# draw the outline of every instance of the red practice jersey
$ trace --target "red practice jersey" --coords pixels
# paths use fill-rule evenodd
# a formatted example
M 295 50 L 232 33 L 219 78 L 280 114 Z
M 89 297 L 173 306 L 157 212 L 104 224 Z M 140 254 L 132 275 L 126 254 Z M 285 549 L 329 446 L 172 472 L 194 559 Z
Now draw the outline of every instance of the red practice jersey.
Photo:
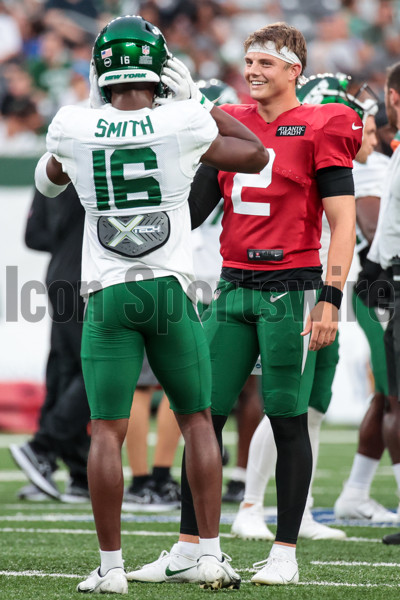
M 362 121 L 353 109 L 341 104 L 309 105 L 305 104 L 285 112 L 269 125 L 258 113 L 256 105 L 224 105 L 223 109 L 236 118 L 256 134 L 269 151 L 270 161 L 259 174 L 232 173 L 220 171 L 219 182 L 224 201 L 223 229 L 220 240 L 224 267 L 253 270 L 276 270 L 320 266 L 319 253 L 321 232 L 322 202 L 317 188 L 316 171 L 330 166 L 353 167 L 353 160 L 361 144 L 362 136 Z M 252 256 L 252 250 L 262 250 L 276 251 L 272 254 L 264 253 L 260 256 L 276 257 L 274 260 L 261 260 L 259 256 Z

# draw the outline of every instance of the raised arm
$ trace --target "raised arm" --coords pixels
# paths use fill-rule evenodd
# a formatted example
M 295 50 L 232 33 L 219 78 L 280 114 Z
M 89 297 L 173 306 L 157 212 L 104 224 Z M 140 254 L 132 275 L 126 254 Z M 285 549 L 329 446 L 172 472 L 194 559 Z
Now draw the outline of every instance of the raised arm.
M 217 107 L 204 96 L 193 81 L 189 71 L 183 63 L 174 57 L 168 60 L 161 76 L 162 81 L 171 91 L 170 97 L 157 99 L 155 103 L 164 104 L 172 101 L 194 99 L 201 103 L 210 113 L 216 122 L 220 133 L 202 157 L 200 161 L 218 169 L 228 171 L 250 173 L 259 173 L 269 161 L 269 154 L 255 134 L 238 121 Z
M 269 154 L 257 136 L 235 118 L 221 110 L 217 107 L 213 107 L 210 113 L 216 122 L 219 130 L 219 134 L 207 151 L 201 158 L 202 162 L 221 170 L 249 173 L 259 173 L 269 161 Z

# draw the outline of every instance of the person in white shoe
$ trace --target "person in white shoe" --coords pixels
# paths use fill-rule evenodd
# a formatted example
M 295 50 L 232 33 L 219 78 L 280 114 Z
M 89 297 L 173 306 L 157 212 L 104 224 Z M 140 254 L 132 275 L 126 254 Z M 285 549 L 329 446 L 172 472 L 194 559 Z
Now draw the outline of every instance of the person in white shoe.
M 361 144 L 362 121 L 354 111 L 345 105 L 333 104 L 324 106 L 302 105 L 296 97 L 296 86 L 306 64 L 306 43 L 300 31 L 284 23 L 274 23 L 255 31 L 245 42 L 245 78 L 255 105 L 225 105 L 224 110 L 248 125 L 259 137 L 271 155 L 270 165 L 254 177 L 199 167 L 193 182 L 191 195 L 198 193 L 199 210 L 204 207 L 204 219 L 222 195 L 224 202 L 221 241 L 223 261 L 221 278 L 209 309 L 201 316 L 210 346 L 212 368 L 212 409 L 214 428 L 221 443 L 222 430 L 238 394 L 260 355 L 263 369 L 262 380 L 264 411 L 271 421 L 278 453 L 276 474 L 278 515 L 277 533 L 271 556 L 276 573 L 259 574 L 257 583 L 278 585 L 297 582 L 296 544 L 307 497 L 312 469 L 312 457 L 307 424 L 307 409 L 314 371 L 316 351 L 329 346 L 336 337 L 338 314 L 343 288 L 351 262 L 355 239 L 355 210 L 352 162 Z M 182 487 L 181 538 L 195 546 L 200 534 L 187 479 L 191 475 L 183 462 Z M 323 209 L 327 215 L 332 230 L 325 284 L 323 284 L 319 252 Z M 289 572 L 288 566 L 294 566 L 294 572 Z
M 393 440 L 385 436 L 397 483 L 400 489 L 400 348 L 399 344 L 400 336 L 400 209 L 399 199 L 400 159 L 400 63 L 398 62 L 387 69 L 385 88 L 385 104 L 389 125 L 397 131 L 391 144 L 393 151 L 386 173 L 381 199 L 377 227 L 367 258 L 372 268 L 379 273 L 382 267 L 392 287 L 392 295 L 389 307 L 390 318 L 385 331 L 384 338 L 387 366 L 388 400 L 383 419 L 384 428 L 393 433 Z M 384 537 L 383 541 L 388 544 L 400 542 L 398 533 Z
M 186 444 L 186 458 L 200 532 L 200 555 L 206 557 L 198 568 L 205 585 L 226 587 L 230 584 L 229 565 L 220 551 L 219 530 L 222 472 L 221 457 L 210 414 L 211 379 L 209 351 L 203 328 L 193 306 L 194 296 L 191 284 L 194 280 L 190 242 L 190 215 L 187 201 L 191 183 L 200 159 L 219 168 L 257 172 L 269 161 L 268 153 L 255 135 L 241 124 L 206 100 L 194 85 L 185 101 L 161 102 L 166 91 L 160 77 L 167 61 L 172 62 L 164 37 L 159 29 L 138 15 L 115 18 L 99 33 L 93 48 L 91 96 L 98 109 L 70 106 L 61 108 L 50 125 L 47 140 L 48 153 L 41 158 L 35 172 L 36 187 L 46 196 L 55 197 L 72 181 L 86 212 L 82 265 L 83 293 L 87 299 L 81 354 L 85 382 L 91 413 L 91 444 L 88 463 L 89 488 L 100 549 L 101 566 L 76 588 L 81 592 L 128 592 L 121 547 L 121 507 L 124 489 L 121 449 L 126 435 L 134 390 L 140 373 L 145 349 L 152 369 L 168 396 Z
M 272 430 L 268 417 L 264 417 L 254 435 L 250 447 L 244 499 L 240 506 L 232 526 L 232 534 L 245 539 L 261 539 L 272 540 L 274 536 L 267 526 L 264 519 L 263 503 L 266 486 L 275 469 L 276 461 L 276 448 Z M 308 414 L 308 428 L 313 457 L 313 469 L 308 497 L 299 532 L 299 538 L 318 540 L 327 539 L 343 539 L 347 536 L 344 531 L 329 527 L 314 520 L 311 510 L 313 505 L 312 488 L 318 457 L 320 430 L 323 419 L 329 407 L 334 376 L 339 357 L 338 349 L 339 337 L 328 347 L 320 350 L 317 354 L 313 384 L 310 395 Z M 372 93 L 365 85 L 360 86 L 344 75 L 325 74 L 320 76 L 313 77 L 297 91 L 297 95 L 303 102 L 313 104 L 341 102 L 355 109 L 364 122 L 363 142 L 355 158 L 354 165 L 364 163 L 376 144 L 376 131 L 374 115 L 377 110 L 377 102 Z M 329 226 L 324 217 L 321 238 L 320 258 L 325 272 L 330 237 Z M 361 191 L 365 186 L 359 170 L 354 167 L 353 172 L 356 198 L 360 196 Z M 355 89 L 354 94 L 347 92 L 351 87 Z M 384 176 L 384 172 L 379 174 L 379 180 Z
M 396 513 L 386 508 L 370 496 L 370 489 L 385 448 L 390 448 L 394 474 L 400 492 L 400 446 L 398 438 L 398 429 L 391 420 L 390 413 L 396 409 L 397 399 L 388 399 L 388 381 L 384 339 L 385 325 L 388 319 L 388 305 L 390 301 L 391 285 L 380 266 L 376 267 L 367 257 L 376 229 L 378 219 L 380 200 L 385 182 L 389 159 L 386 155 L 375 151 L 363 160 L 358 157 L 354 167 L 354 178 L 356 186 L 356 205 L 358 225 L 357 246 L 361 267 L 361 271 L 353 295 L 353 307 L 359 324 L 363 330 L 369 343 L 371 356 L 370 360 L 374 381 L 374 392 L 360 426 L 357 451 L 354 457 L 349 477 L 334 505 L 334 511 L 336 519 L 359 519 L 377 523 L 397 521 L 398 517 Z M 373 146 L 377 144 L 376 125 L 371 121 L 368 126 L 373 129 L 374 141 Z

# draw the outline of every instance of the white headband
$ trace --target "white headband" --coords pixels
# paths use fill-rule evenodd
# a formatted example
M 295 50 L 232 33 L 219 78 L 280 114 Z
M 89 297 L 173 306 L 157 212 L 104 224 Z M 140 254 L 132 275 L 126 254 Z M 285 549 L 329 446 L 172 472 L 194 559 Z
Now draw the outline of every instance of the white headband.
M 293 64 L 301 64 L 301 62 L 297 55 L 285 46 L 284 46 L 278 51 L 274 42 L 272 41 L 268 41 L 263 44 L 255 43 L 251 44 L 247 51 L 248 52 L 256 52 L 265 53 L 276 57 L 288 63 Z
M 270 40 L 262 44 L 256 43 L 252 43 L 248 48 L 247 52 L 257 52 L 267 54 L 273 56 L 286 62 L 290 64 L 298 64 L 302 67 L 302 63 L 296 54 L 284 46 L 278 51 L 274 42 Z M 304 76 L 300 75 L 298 79 L 299 84 L 303 85 L 307 80 Z

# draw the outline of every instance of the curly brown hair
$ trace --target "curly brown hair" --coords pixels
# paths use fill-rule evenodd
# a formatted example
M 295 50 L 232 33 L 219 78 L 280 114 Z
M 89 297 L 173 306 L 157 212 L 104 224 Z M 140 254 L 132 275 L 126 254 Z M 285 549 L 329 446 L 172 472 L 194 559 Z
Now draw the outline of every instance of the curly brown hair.
M 249 47 L 254 43 L 260 44 L 264 44 L 269 41 L 273 41 L 275 44 L 278 51 L 285 46 L 291 51 L 295 53 L 301 62 L 302 68 L 301 74 L 303 73 L 307 63 L 307 51 L 306 42 L 302 33 L 297 29 L 284 22 L 277 22 L 263 27 L 250 34 L 244 43 L 245 52 L 247 52 Z

